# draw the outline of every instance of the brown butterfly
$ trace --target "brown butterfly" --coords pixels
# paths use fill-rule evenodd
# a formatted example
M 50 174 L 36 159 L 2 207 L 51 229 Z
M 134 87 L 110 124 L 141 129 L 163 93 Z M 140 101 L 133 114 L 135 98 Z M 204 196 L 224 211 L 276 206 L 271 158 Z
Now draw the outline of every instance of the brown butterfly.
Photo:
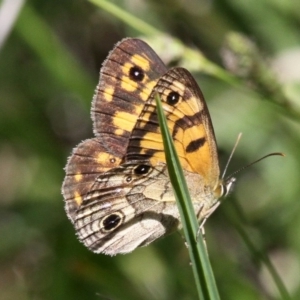
M 199 222 L 203 222 L 219 204 L 219 198 L 226 193 L 233 180 L 224 184 L 220 177 L 219 164 L 215 136 L 208 109 L 201 91 L 193 77 L 185 68 L 175 68 L 168 70 L 152 48 L 141 40 L 128 38 L 118 43 L 109 55 L 100 72 L 100 80 L 93 101 L 92 110 L 95 138 L 84 141 L 75 148 L 66 166 L 66 175 L 62 188 L 66 204 L 66 211 L 76 230 L 78 237 L 88 248 L 97 253 L 103 253 L 112 255 L 131 252 L 138 247 L 147 245 L 158 238 L 181 227 L 180 217 L 168 174 L 160 129 L 158 123 L 154 97 L 156 93 L 160 96 L 166 116 L 168 125 L 186 178 L 195 210 L 198 216 Z

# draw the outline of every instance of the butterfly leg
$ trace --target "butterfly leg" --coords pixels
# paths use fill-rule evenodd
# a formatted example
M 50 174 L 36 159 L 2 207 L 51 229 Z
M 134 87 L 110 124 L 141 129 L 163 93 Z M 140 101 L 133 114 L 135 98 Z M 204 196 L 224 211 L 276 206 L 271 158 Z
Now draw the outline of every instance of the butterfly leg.
M 198 228 L 196 236 L 196 241 L 197 243 L 200 235 L 201 233 L 203 240 L 203 241 L 207 252 L 207 246 L 205 236 L 205 231 L 204 224 L 207 218 L 205 217 L 201 222 Z M 197 215 L 197 219 L 199 220 L 201 216 L 201 213 L 203 209 L 204 205 L 200 208 L 200 209 Z
M 203 241 L 206 249 L 207 251 L 207 246 L 206 242 L 205 231 L 204 225 L 207 220 L 210 216 L 217 208 L 220 204 L 220 201 L 218 201 L 210 208 L 208 212 L 204 218 L 201 222 L 198 229 L 196 237 L 196 241 L 198 241 L 200 233 L 201 235 L 202 233 Z M 198 214 L 198 219 L 201 213 L 202 209 L 201 209 Z
M 206 240 L 205 230 L 204 226 L 200 225 L 197 232 L 197 242 L 199 238 L 200 233 L 202 236 L 203 241 L 207 254 L 208 252 Z

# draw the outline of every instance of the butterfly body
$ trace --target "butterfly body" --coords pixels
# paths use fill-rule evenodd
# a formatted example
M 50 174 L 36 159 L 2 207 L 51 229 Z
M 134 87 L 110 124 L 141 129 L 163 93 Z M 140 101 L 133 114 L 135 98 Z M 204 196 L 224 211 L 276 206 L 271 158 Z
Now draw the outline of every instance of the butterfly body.
M 74 149 L 66 167 L 66 176 L 62 189 L 66 204 L 66 211 L 75 227 L 79 239 L 90 249 L 95 252 L 113 255 L 120 253 L 128 253 L 140 246 L 145 246 L 160 237 L 181 227 L 179 213 L 168 174 L 161 134 L 158 121 L 154 96 L 159 93 L 166 116 L 169 129 L 183 169 L 196 213 L 200 222 L 206 219 L 218 204 L 218 200 L 223 193 L 223 185 L 219 177 L 219 167 L 216 143 L 212 125 L 207 107 L 200 89 L 191 74 L 183 68 L 175 68 L 168 70 L 153 50 L 143 41 L 136 39 L 125 39 L 116 45 L 104 63 L 100 73 L 100 79 L 92 105 L 95 138 L 84 141 Z

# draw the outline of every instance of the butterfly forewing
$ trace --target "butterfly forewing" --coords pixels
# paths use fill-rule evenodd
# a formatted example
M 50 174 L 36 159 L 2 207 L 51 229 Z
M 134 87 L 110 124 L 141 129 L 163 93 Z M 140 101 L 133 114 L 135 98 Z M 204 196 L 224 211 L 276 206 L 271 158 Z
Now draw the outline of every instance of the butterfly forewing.
M 94 133 L 101 138 L 103 144 L 109 152 L 118 157 L 122 157 L 125 153 L 129 137 L 138 117 L 142 110 L 144 105 L 157 81 L 166 71 L 166 67 L 157 55 L 147 44 L 140 40 L 136 39 L 125 39 L 115 46 L 104 63 L 100 73 L 100 80 L 93 100 L 92 109 L 92 117 L 94 124 Z
M 155 102 L 155 96 L 156 92 L 160 96 L 166 116 L 169 129 L 174 141 L 175 147 L 180 159 L 183 169 L 200 174 L 206 182 L 213 186 L 219 181 L 219 168 L 216 144 L 213 129 L 208 111 L 202 94 L 197 84 L 190 73 L 186 70 L 182 68 L 173 68 L 160 78 L 153 90 L 140 115 L 131 135 L 126 155 L 126 160 L 143 159 L 149 159 L 155 165 L 158 161 L 165 162 L 165 157 L 161 134 L 159 126 Z

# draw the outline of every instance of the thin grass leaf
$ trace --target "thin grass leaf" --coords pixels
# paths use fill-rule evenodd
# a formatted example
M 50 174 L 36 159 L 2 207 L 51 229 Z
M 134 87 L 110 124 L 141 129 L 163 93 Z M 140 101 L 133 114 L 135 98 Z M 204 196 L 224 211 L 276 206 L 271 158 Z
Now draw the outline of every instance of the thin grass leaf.
M 197 233 L 199 226 L 188 190 L 187 186 L 173 142 L 168 129 L 166 119 L 163 110 L 161 102 L 158 95 L 156 95 L 156 100 L 159 124 L 162 132 L 163 141 L 166 155 L 166 159 L 170 178 L 174 191 L 182 222 L 184 235 L 187 242 L 198 294 L 200 299 L 207 299 L 216 300 L 220 299 L 219 295 L 212 270 L 203 240 L 201 235 L 196 241 Z
M 147 35 L 155 35 L 162 34 L 159 30 L 133 15 L 127 12 L 116 5 L 108 1 L 104 0 L 88 0 L 92 3 L 98 6 L 107 11 L 119 19 L 123 21 L 136 30 L 142 32 Z

